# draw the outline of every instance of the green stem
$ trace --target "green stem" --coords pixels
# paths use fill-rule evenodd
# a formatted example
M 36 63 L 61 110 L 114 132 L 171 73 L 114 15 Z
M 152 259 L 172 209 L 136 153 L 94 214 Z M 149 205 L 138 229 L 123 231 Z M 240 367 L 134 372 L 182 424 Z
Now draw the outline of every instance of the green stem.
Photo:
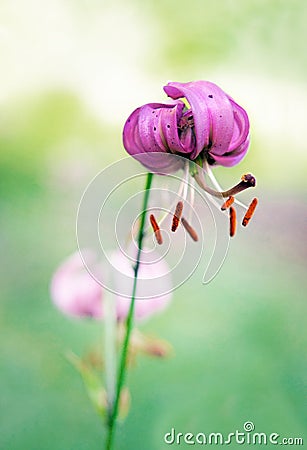
M 108 424 L 108 432 L 106 444 L 106 450 L 111 450 L 113 442 L 119 405 L 120 396 L 125 377 L 127 357 L 128 353 L 129 341 L 132 329 L 135 299 L 137 284 L 138 274 L 143 243 L 144 231 L 147 207 L 149 199 L 149 195 L 153 177 L 153 173 L 148 173 L 147 176 L 141 216 L 141 220 L 138 238 L 138 249 L 135 267 L 134 268 L 134 279 L 132 292 L 130 305 L 126 321 L 126 332 L 123 344 L 119 367 L 116 393 L 112 413 L 109 417 Z
M 116 388 L 116 315 L 114 299 L 110 293 L 106 291 L 104 294 L 105 318 L 105 346 L 104 350 L 105 358 L 105 369 L 107 400 L 107 412 L 109 418 L 112 413 L 115 396 Z

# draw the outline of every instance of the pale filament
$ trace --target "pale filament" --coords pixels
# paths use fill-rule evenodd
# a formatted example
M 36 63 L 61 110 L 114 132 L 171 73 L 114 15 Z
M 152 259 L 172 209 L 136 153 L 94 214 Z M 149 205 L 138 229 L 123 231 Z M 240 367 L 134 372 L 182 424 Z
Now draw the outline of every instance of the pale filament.
M 188 192 L 189 184 L 189 164 L 188 160 L 185 164 L 184 171 L 184 176 L 180 184 L 179 189 L 177 193 L 177 197 L 181 198 L 184 200 L 186 200 Z M 162 215 L 157 218 L 160 228 L 163 223 L 168 216 L 169 216 L 169 212 L 174 210 L 178 202 L 177 198 L 171 205 L 169 209 L 169 211 L 163 213 Z M 154 233 L 152 227 L 148 225 L 145 229 L 144 232 L 145 235 Z
M 190 195 L 190 208 L 189 212 L 188 217 L 189 222 L 191 222 L 193 210 L 195 198 L 195 182 L 194 177 L 191 177 Z
M 212 190 L 207 185 L 204 174 L 204 172 L 199 166 L 198 170 L 198 174 L 194 176 L 196 177 L 195 178 L 198 183 L 206 192 L 211 193 L 210 191 L 212 191 L 215 193 L 209 196 L 209 200 L 219 209 L 220 209 L 220 205 L 215 199 L 212 195 L 217 196 L 217 192 Z M 222 198 L 222 195 L 219 196 Z
M 205 158 L 203 165 L 203 167 L 206 173 L 209 177 L 212 183 L 217 190 L 222 191 L 222 187 L 220 186 L 213 173 L 206 159 Z M 235 198 L 234 202 L 245 209 L 247 209 L 247 206 L 243 203 Z
M 189 162 L 187 161 L 185 162 L 184 173 L 183 185 L 184 189 L 183 191 L 183 195 L 182 197 L 184 201 L 186 200 L 188 191 L 188 187 L 189 173 Z

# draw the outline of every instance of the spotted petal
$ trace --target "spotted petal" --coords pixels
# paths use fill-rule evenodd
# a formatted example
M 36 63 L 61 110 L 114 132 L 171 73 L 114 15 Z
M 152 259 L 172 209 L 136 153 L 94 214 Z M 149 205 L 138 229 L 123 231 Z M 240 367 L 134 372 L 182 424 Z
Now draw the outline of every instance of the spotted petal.
M 125 125 L 123 135 L 124 146 L 129 154 L 138 159 L 138 155 L 148 155 L 147 161 L 141 162 L 152 171 L 157 172 L 165 170 L 169 172 L 177 170 L 178 164 L 165 156 L 170 153 L 183 155 L 193 161 L 199 154 L 210 155 L 210 161 L 225 166 L 231 166 L 238 163 L 246 154 L 249 143 L 249 123 L 247 113 L 233 99 L 214 83 L 207 81 L 197 81 L 188 83 L 170 82 L 163 88 L 166 93 L 174 102 L 169 104 L 155 103 L 149 103 L 135 110 L 128 119 Z M 160 152 L 161 157 L 152 158 L 153 153 Z M 185 99 L 188 105 L 183 102 L 181 98 Z

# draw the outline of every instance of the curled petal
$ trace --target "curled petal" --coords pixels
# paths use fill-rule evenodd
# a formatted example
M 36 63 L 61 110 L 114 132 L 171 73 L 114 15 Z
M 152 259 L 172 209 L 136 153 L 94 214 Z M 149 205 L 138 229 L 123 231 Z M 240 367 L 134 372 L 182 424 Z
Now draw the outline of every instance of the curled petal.
M 210 90 L 213 93 L 207 95 L 208 107 L 210 114 L 210 131 L 211 145 L 210 150 L 218 155 L 222 155 L 229 150 L 229 147 L 233 133 L 234 123 L 233 111 L 229 100 L 226 94 L 217 86 L 211 83 Z
M 156 173 L 160 175 L 167 175 L 178 171 L 183 168 L 184 164 L 183 158 L 180 158 L 171 153 L 159 152 L 152 152 L 148 153 L 140 153 L 133 156 L 138 161 L 152 173 Z
M 167 114 L 167 111 L 163 111 L 161 118 L 160 128 L 165 140 L 167 147 L 171 153 L 190 153 L 190 149 L 185 147 L 182 143 L 179 137 L 178 128 L 178 115 L 176 109 Z
M 178 128 L 177 124 L 178 110 L 181 112 L 183 105 L 182 103 L 174 105 L 163 105 L 158 108 L 153 109 L 151 104 L 144 105 L 140 110 L 138 125 L 138 132 L 144 149 L 148 152 L 161 151 L 174 153 L 183 151 L 184 149 L 181 145 L 178 135 Z
M 139 137 L 138 129 L 138 125 L 139 113 L 141 108 L 136 108 L 138 109 L 134 110 L 127 120 L 124 127 L 123 134 L 123 143 L 126 150 L 131 156 L 141 153 L 145 152 Z
M 193 113 L 195 130 L 196 140 L 196 146 L 193 150 L 190 156 L 191 160 L 195 159 L 202 150 L 209 145 L 210 136 L 209 113 L 206 102 L 204 100 L 203 92 L 199 89 L 197 89 L 196 83 L 183 83 L 173 82 L 164 87 L 164 90 L 168 96 L 174 99 L 185 97 L 191 106 L 191 110 Z
M 230 101 L 232 105 L 234 116 L 234 130 L 231 142 L 228 151 L 231 152 L 235 150 L 241 146 L 247 140 L 249 132 L 249 121 L 248 116 L 244 109 L 241 107 L 230 98 Z
M 137 159 L 152 172 L 165 173 L 169 173 L 177 171 L 181 166 L 180 160 L 174 158 L 170 158 L 170 153 L 176 153 L 177 151 L 184 152 L 184 148 L 180 143 L 177 127 L 178 118 L 181 116 L 184 105 L 181 101 L 173 104 L 165 104 L 155 103 L 147 104 L 140 108 L 137 108 L 129 117 L 124 127 L 123 134 L 123 140 L 124 146 L 129 154 Z M 154 154 L 159 152 L 159 156 Z
M 134 111 L 127 121 L 124 128 L 124 145 L 129 154 L 135 157 L 140 154 L 156 152 L 166 153 L 175 153 L 194 161 L 201 153 L 205 157 L 209 154 L 214 163 L 226 166 L 232 166 L 241 160 L 246 153 L 248 147 L 249 123 L 248 117 L 244 109 L 237 104 L 231 97 L 215 84 L 207 81 L 196 81 L 187 83 L 171 82 L 164 87 L 164 91 L 174 102 L 170 104 L 153 103 L 145 105 Z M 153 161 L 143 164 L 152 171 L 159 173 L 164 170 L 170 172 L 175 170 L 177 166 L 169 165 L 164 161 L 157 160 L 157 167 Z M 180 99 L 186 99 L 187 106 Z
M 247 152 L 249 145 L 249 139 L 248 139 L 242 143 L 240 147 L 238 147 L 235 151 L 227 153 L 221 156 L 213 155 L 212 156 L 216 163 L 216 164 L 221 165 L 227 167 L 231 167 L 237 164 L 243 159 Z M 209 154 L 211 155 L 210 151 Z
M 165 92 L 173 99 L 185 97 L 189 103 L 194 120 L 195 132 L 197 142 L 195 151 L 189 157 L 194 160 L 200 152 L 206 147 L 210 148 L 209 153 L 216 163 L 229 166 L 233 165 L 240 161 L 244 156 L 248 147 L 247 139 L 249 131 L 249 123 L 247 114 L 236 102 L 215 84 L 207 81 L 195 81 L 197 82 L 183 83 L 173 82 L 164 87 Z M 241 150 L 241 155 L 231 153 L 239 149 Z

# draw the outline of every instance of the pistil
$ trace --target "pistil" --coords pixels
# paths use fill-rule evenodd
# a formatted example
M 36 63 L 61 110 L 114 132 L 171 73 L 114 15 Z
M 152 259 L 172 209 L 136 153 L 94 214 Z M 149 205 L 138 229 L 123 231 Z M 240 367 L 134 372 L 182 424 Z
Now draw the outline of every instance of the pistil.
M 197 173 L 193 176 L 197 182 L 206 192 L 215 197 L 221 198 L 222 197 L 227 198 L 225 197 L 233 196 L 246 189 L 250 187 L 255 187 L 256 183 L 255 177 L 251 174 L 246 174 L 241 177 L 241 181 L 236 185 L 228 190 L 219 192 L 209 187 L 206 182 L 202 168 L 198 166 Z

